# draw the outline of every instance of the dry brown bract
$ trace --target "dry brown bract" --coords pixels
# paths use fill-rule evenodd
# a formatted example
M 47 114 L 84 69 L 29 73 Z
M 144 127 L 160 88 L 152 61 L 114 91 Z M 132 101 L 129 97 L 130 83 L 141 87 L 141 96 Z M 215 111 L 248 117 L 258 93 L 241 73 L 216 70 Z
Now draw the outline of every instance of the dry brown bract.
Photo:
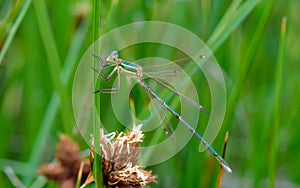
M 120 133 L 117 137 L 115 132 L 108 134 L 104 134 L 103 128 L 101 129 L 100 136 L 101 140 L 100 145 L 101 150 L 102 166 L 103 178 L 105 184 L 115 188 L 120 187 L 143 187 L 150 183 L 155 182 L 156 176 L 151 174 L 151 171 L 142 170 L 137 164 L 140 143 L 143 141 L 143 135 L 141 130 L 141 125 L 133 128 L 133 130 L 124 134 Z M 93 153 L 93 149 L 94 143 L 93 138 L 92 140 L 91 154 Z M 93 155 L 91 155 L 91 162 L 93 162 Z
M 64 187 L 71 188 L 75 187 L 76 182 L 79 169 L 82 162 L 83 164 L 83 173 L 82 180 L 85 180 L 88 175 L 90 171 L 90 165 L 88 160 L 82 160 L 80 157 L 80 149 L 71 139 L 64 135 L 60 135 L 60 141 L 57 146 L 57 152 L 56 156 L 58 163 L 56 162 L 45 164 L 38 170 L 38 173 L 46 177 L 47 179 L 58 182 L 60 187 Z

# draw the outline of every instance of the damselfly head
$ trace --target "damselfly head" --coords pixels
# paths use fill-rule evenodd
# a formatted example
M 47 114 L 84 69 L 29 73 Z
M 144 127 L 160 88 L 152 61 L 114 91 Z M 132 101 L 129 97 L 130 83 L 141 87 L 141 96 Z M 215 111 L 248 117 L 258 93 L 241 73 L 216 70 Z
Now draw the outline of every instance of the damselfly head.
M 106 59 L 107 62 L 109 63 L 113 63 L 113 64 L 117 63 L 117 62 L 119 59 L 119 55 L 117 51 L 113 51 Z
M 119 57 L 118 51 L 112 51 L 111 56 L 114 56 Z

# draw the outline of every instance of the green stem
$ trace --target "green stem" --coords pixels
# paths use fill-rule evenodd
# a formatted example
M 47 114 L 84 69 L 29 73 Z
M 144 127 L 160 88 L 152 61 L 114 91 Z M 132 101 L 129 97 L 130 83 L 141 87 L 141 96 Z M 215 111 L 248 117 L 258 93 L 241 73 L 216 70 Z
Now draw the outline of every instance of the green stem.
M 93 171 L 93 175 L 95 182 L 97 188 L 100 188 L 104 187 L 102 171 L 102 165 L 100 149 L 100 125 L 96 123 L 98 115 L 96 110 L 94 110 L 93 113 L 94 121 L 93 125 L 94 145 L 94 154 Z M 100 11 L 101 5 L 99 0 L 94 0 L 93 5 L 93 40 L 94 42 L 98 40 L 99 36 L 100 28 Z M 93 52 L 95 54 L 99 54 L 99 48 L 98 43 L 94 43 L 94 47 Z M 94 67 L 97 67 L 97 61 L 95 57 L 94 60 Z M 97 79 L 97 75 L 95 73 L 94 79 Z M 99 107 L 100 105 L 100 99 L 99 100 Z M 100 98 L 100 95 L 96 95 L 99 97 Z

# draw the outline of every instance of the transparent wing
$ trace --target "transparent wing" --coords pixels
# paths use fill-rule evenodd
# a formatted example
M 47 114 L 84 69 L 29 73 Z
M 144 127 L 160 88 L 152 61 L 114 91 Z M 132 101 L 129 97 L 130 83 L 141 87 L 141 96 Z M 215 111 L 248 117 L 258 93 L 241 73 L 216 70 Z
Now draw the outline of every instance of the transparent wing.
M 207 114 L 209 114 L 209 112 L 201 105 L 192 99 L 184 95 L 170 86 L 169 84 L 162 80 L 154 76 L 157 74 L 153 75 L 150 73 L 144 73 L 144 75 L 154 80 L 165 88 L 172 92 L 174 94 L 178 96 L 195 107 L 203 112 Z
M 168 61 L 164 59 L 160 58 L 147 58 L 143 59 L 138 62 L 143 68 L 143 72 L 147 73 L 147 74 L 157 78 L 169 81 L 179 81 L 184 77 L 187 75 L 192 76 L 196 72 L 201 71 L 200 69 L 192 59 L 191 57 L 187 57 L 172 61 Z M 205 56 L 200 56 L 202 57 L 196 57 L 198 58 L 202 58 Z

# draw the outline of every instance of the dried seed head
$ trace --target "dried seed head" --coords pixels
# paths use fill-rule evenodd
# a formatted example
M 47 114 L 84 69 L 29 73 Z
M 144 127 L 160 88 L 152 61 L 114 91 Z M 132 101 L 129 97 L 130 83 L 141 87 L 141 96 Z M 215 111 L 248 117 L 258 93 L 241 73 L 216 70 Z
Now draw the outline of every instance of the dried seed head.
M 59 182 L 61 188 L 62 187 L 66 187 L 67 184 L 69 187 L 73 187 L 69 185 L 73 185 L 74 188 L 75 184 L 80 166 L 81 163 L 83 163 L 83 171 L 82 180 L 84 180 L 87 176 L 90 171 L 90 164 L 88 160 L 84 160 L 80 158 L 80 149 L 70 138 L 65 135 L 60 135 L 60 141 L 57 145 L 57 150 L 56 157 L 58 162 L 56 162 L 45 164 L 38 170 L 38 173 L 44 176 L 48 179 L 54 181 Z
M 156 176 L 151 174 L 151 171 L 142 170 L 137 164 L 140 143 L 143 141 L 143 136 L 141 129 L 142 124 L 134 127 L 132 131 L 125 133 L 120 133 L 117 137 L 115 132 L 107 134 L 104 134 L 103 128 L 100 131 L 100 143 L 102 163 L 103 178 L 106 184 L 115 187 L 141 187 L 145 186 L 149 183 L 156 182 Z M 92 138 L 91 154 L 93 151 L 93 145 L 94 143 Z

